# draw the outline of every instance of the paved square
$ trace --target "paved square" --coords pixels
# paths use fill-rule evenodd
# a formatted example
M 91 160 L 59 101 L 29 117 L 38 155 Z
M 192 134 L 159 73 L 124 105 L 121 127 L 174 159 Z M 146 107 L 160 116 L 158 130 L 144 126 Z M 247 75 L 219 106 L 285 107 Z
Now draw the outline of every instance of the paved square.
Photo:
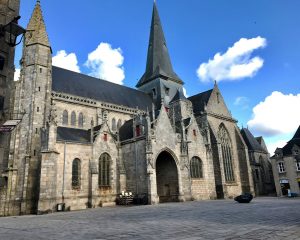
M 30 216 L 10 217 L 0 218 L 0 239 L 7 239 L 11 240 L 18 239 L 26 240 L 47 239 L 82 239 L 86 240 L 93 239 L 181 239 L 189 240 L 204 239 L 300 239 L 300 199 L 274 198 L 256 198 L 249 204 L 239 204 L 231 200 L 202 201 L 196 202 L 162 204 L 154 206 L 141 206 L 106 208 L 91 209 L 83 211 L 58 213 L 39 216 Z

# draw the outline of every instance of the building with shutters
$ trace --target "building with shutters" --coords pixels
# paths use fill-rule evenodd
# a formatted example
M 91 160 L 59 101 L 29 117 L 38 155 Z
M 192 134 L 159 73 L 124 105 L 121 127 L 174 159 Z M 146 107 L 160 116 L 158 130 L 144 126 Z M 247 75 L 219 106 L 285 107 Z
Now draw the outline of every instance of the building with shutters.
M 277 148 L 275 151 L 275 155 L 271 157 L 272 167 L 273 168 L 274 180 L 276 188 L 277 196 L 288 196 L 288 193 L 296 193 L 298 196 L 300 193 L 300 125 L 299 127 L 291 140 L 287 142 L 285 146 L 281 148 Z

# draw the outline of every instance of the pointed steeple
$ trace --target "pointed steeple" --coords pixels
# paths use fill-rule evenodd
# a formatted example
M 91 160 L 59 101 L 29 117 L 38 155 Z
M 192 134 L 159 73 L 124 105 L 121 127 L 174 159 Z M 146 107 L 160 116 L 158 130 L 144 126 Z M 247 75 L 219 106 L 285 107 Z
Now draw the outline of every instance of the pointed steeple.
M 37 44 L 41 44 L 50 47 L 50 45 L 44 21 L 40 3 L 40 0 L 37 0 L 35 7 L 28 25 L 27 28 L 26 41 L 25 43 L 28 47 L 28 45 Z
M 163 31 L 155 0 L 154 2 L 152 18 L 151 29 L 149 42 L 147 59 L 146 70 L 144 74 L 135 87 L 139 87 L 152 80 L 159 77 L 173 81 L 178 83 L 183 84 L 182 80 L 180 79 L 174 71 L 171 62 Z

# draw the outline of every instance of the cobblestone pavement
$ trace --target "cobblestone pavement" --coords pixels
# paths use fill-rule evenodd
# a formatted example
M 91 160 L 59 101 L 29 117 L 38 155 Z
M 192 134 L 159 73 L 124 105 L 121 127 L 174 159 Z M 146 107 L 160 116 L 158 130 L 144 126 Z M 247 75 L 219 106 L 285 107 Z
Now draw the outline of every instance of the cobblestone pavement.
M 21 240 L 52 239 L 81 239 L 85 240 L 94 239 L 183 239 L 187 240 L 210 239 L 270 239 L 274 240 L 279 239 L 300 239 L 300 199 L 274 198 L 256 198 L 249 204 L 239 204 L 231 200 L 201 201 L 195 202 L 161 204 L 153 206 L 144 206 L 122 207 L 92 209 L 80 211 L 59 213 L 37 216 L 25 216 L 0 218 L 0 239 L 6 240 L 23 239 Z

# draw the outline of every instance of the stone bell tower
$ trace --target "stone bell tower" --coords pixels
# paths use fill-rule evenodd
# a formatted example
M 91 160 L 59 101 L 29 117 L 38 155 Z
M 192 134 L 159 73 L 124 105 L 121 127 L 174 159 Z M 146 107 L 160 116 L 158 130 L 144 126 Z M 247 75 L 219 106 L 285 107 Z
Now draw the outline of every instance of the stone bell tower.
M 176 94 L 178 90 L 182 91 L 183 82 L 177 75 L 174 71 L 172 65 L 162 27 L 156 4 L 156 2 L 154 2 L 152 17 L 151 28 L 148 50 L 147 59 L 146 69 L 144 74 L 139 81 L 136 86 L 140 90 L 145 92 L 151 96 L 155 104 L 156 110 L 159 110 L 162 102 L 167 107 Z
M 21 75 L 20 80 L 17 85 L 15 100 L 15 112 L 24 112 L 23 120 L 15 131 L 11 141 L 11 153 L 9 163 L 13 168 L 17 169 L 17 173 L 12 173 L 11 180 L 16 185 L 8 190 L 12 192 L 10 195 L 20 200 L 20 214 L 36 213 L 39 196 L 39 182 L 41 158 L 41 135 L 42 129 L 46 129 L 50 113 L 52 76 L 51 75 L 52 67 L 52 52 L 43 18 L 40 1 L 38 0 L 36 4 L 32 15 L 26 30 L 21 63 Z

